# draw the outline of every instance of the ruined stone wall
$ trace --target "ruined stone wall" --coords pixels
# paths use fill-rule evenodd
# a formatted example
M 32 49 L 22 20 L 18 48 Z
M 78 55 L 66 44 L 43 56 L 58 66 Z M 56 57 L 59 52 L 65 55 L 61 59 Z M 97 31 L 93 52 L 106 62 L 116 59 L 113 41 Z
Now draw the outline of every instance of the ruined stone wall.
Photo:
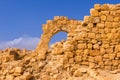
M 83 21 L 71 20 L 66 17 L 57 17 L 59 16 L 54 17 L 54 20 L 51 20 L 47 21 L 47 24 L 44 24 L 43 27 L 43 33 L 41 37 L 40 43 L 38 45 L 36 49 L 36 53 L 38 54 L 40 59 L 45 59 L 48 52 L 48 45 L 50 40 L 53 35 L 61 31 L 64 31 L 68 33 L 67 38 L 67 39 L 65 42 L 59 43 L 53 46 L 49 53 L 57 55 L 65 55 L 66 57 L 65 62 L 66 60 L 66 64 L 69 63 L 77 63 L 77 64 L 89 66 L 91 68 L 100 68 L 110 70 L 120 69 L 120 6 L 119 4 L 115 5 L 103 4 L 104 5 L 96 4 L 95 4 L 93 9 L 90 10 L 90 16 L 85 16 Z
M 62 17 L 56 16 L 55 15 L 54 20 L 49 20 L 48 19 L 47 24 L 43 24 L 43 34 L 41 36 L 40 42 L 37 47 L 36 49 L 36 53 L 40 55 L 38 56 L 42 58 L 40 59 L 45 59 L 45 55 L 47 50 L 48 50 L 48 45 L 50 41 L 50 40 L 52 37 L 53 36 L 57 33 L 61 31 L 63 31 L 69 33 L 74 33 L 77 26 L 80 25 L 81 25 L 81 21 L 74 20 L 70 20 L 66 17 L 60 16 Z
M 74 19 L 69 19 L 66 17 L 61 16 L 61 17 L 57 16 L 52 20 L 47 21 L 47 23 L 43 25 L 43 34 L 41 35 L 41 39 L 35 51 L 23 49 L 24 50 L 21 50 L 17 48 L 9 48 L 4 50 L 0 50 L 0 80 L 120 80 L 120 4 L 112 5 L 108 4 L 104 4 L 102 5 L 96 4 L 93 9 L 90 10 L 90 16 L 85 16 L 83 21 L 73 20 Z M 60 31 L 63 31 L 67 33 L 67 39 L 60 42 L 53 44 L 49 49 L 48 45 L 51 38 Z

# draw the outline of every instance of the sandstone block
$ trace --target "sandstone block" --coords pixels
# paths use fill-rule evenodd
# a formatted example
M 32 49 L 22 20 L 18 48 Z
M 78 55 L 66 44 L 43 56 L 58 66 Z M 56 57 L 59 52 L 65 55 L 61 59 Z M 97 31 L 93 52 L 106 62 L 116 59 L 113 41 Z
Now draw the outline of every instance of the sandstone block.
M 95 49 L 99 49 L 100 48 L 99 44 L 94 44 L 93 47 Z
M 87 48 L 90 49 L 92 49 L 93 46 L 90 42 L 88 45 L 87 43 Z
M 114 17 L 113 19 L 113 16 L 107 15 L 107 19 L 105 20 L 109 21 L 113 21 Z
M 82 65 L 88 66 L 89 64 L 89 62 L 87 61 L 82 61 L 81 64 Z
M 28 73 L 24 73 L 22 77 L 23 80 L 33 80 L 33 78 L 32 74 Z
M 99 10 L 101 9 L 101 5 L 99 4 L 95 4 L 94 7 L 94 9 Z
M 104 61 L 100 62 L 97 64 L 101 66 L 101 69 L 103 65 L 104 67 L 104 62 L 102 62 Z
M 90 12 L 91 16 L 95 16 L 94 17 L 99 15 L 99 12 L 97 10 L 93 9 L 91 9 Z
M 109 59 L 114 60 L 114 59 L 116 55 L 115 53 L 110 53 L 109 55 Z
M 75 56 L 75 61 L 77 62 L 81 62 L 82 60 L 82 56 Z
M 94 57 L 95 61 L 100 62 L 102 62 L 102 56 L 96 56 Z
M 94 17 L 93 22 L 94 23 L 99 23 L 100 21 L 100 17 Z M 95 26 L 95 25 L 94 24 L 94 26 Z
M 112 70 L 112 67 L 110 66 L 105 66 L 105 70 Z M 110 80 L 109 78 L 108 80 Z
M 120 17 L 114 17 L 114 21 L 118 22 L 119 20 L 120 22 Z
M 99 50 L 90 50 L 90 56 L 95 56 L 100 55 L 100 54 Z
M 96 39 L 92 39 L 91 42 L 93 44 L 97 44 L 97 40 Z
M 56 49 L 55 47 L 52 51 L 52 54 L 57 55 L 59 55 L 63 53 L 63 49 L 61 48 L 56 47 Z
M 101 5 L 101 10 L 109 10 L 109 5 L 108 4 L 105 4 Z
M 120 51 L 120 45 L 116 45 L 115 47 L 115 51 L 118 52 Z
M 7 75 L 6 78 L 6 80 L 14 80 L 14 76 L 12 75 Z
M 46 63 L 45 62 L 41 62 L 38 64 L 39 68 L 40 68 L 44 67 Z
M 84 21 L 87 21 L 85 22 L 89 21 L 89 16 L 84 16 Z
M 102 33 L 101 35 L 101 39 L 105 39 L 107 38 L 107 37 L 105 33 Z M 102 40 L 104 41 L 106 40 Z
M 15 69 L 15 73 L 21 74 L 23 72 L 23 68 L 21 67 L 16 67 Z
M 112 27 L 114 28 L 118 28 L 119 27 L 119 23 L 115 22 L 112 22 Z
M 63 63 L 61 64 L 67 64 L 69 62 L 67 57 L 63 57 L 65 58 L 62 58 L 61 62 Z
M 88 55 L 89 53 L 89 49 L 85 49 L 84 52 L 85 55 Z
M 112 23 L 110 22 L 105 22 L 105 27 L 110 28 L 112 27 Z
M 80 32 L 82 33 L 78 35 L 81 35 L 79 37 L 83 38 L 87 37 L 87 33 L 85 32 Z
M 93 28 L 93 23 L 89 23 L 88 26 L 89 28 Z
M 111 66 L 112 64 L 111 60 L 106 60 L 104 63 L 105 66 Z
M 53 21 L 51 20 L 47 20 L 47 24 L 52 24 Z
M 44 53 L 39 53 L 38 56 L 39 61 L 40 60 L 44 60 L 46 58 L 46 54 Z
M 107 15 L 105 16 L 109 15 L 109 11 L 101 11 L 101 15 Z
M 102 28 L 102 30 L 105 26 L 104 23 L 98 23 L 97 26 L 98 28 Z M 100 30 L 99 32 L 101 32 Z
M 54 20 L 58 20 L 59 18 L 59 16 L 54 16 Z
M 83 51 L 84 50 L 76 50 L 76 55 L 78 56 L 82 55 Z
M 96 35 L 96 40 L 98 40 L 102 39 L 101 35 L 102 34 L 98 33 Z M 100 45 L 102 45 L 102 41 L 100 41 L 96 42 Z
M 95 63 L 89 62 L 89 68 L 95 68 Z
M 88 37 L 94 39 L 95 39 L 95 33 L 88 33 Z
M 93 27 L 91 32 L 96 34 L 95 35 L 97 34 L 95 33 L 99 33 L 99 29 L 97 28 L 96 27 L 96 23 L 94 29 Z
M 81 77 L 83 75 L 81 71 L 80 70 L 76 70 L 73 75 L 76 77 Z
M 115 16 L 116 16 L 116 12 L 114 11 L 110 11 L 110 15 Z
M 117 58 L 118 56 L 120 59 L 120 52 L 118 52 L 117 54 Z
M 115 66 L 117 66 L 119 63 L 119 61 L 117 60 L 112 60 L 112 64 Z
M 66 57 L 71 58 L 72 58 L 74 54 L 72 53 L 74 52 L 65 52 Z
M 106 53 L 113 53 L 113 48 L 109 47 L 111 48 L 106 48 Z
M 84 43 L 80 43 L 82 44 L 78 44 L 78 49 L 85 49 L 86 48 L 86 44 Z
M 95 62 L 95 61 L 94 57 L 90 56 L 88 58 L 89 63 L 90 62 Z
M 9 56 L 7 56 L 3 55 L 1 59 L 3 61 L 1 62 L 6 62 L 10 61 L 10 60 Z
M 108 59 L 109 59 L 109 54 L 105 54 L 104 53 L 103 58 Z
M 74 63 L 74 58 L 70 58 L 69 61 L 70 64 Z
M 107 17 L 104 15 L 103 15 L 100 17 L 101 21 L 106 21 Z
M 68 44 L 63 44 L 63 50 L 66 51 L 73 51 L 74 49 L 74 45 Z

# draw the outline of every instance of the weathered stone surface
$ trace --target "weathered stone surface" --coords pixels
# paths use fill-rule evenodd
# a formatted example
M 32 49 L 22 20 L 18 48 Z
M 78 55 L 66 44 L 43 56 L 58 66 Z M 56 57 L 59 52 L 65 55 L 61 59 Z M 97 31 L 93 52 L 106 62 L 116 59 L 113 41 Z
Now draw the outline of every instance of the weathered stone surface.
M 101 4 L 96 4 L 93 9 L 90 10 L 90 16 L 85 16 L 83 21 L 68 19 L 67 17 L 61 16 L 56 16 L 55 15 L 54 20 L 48 20 L 45 25 L 44 23 L 42 28 L 43 32 L 39 43 L 35 50 L 27 50 L 25 49 L 21 50 L 17 48 L 10 48 L 0 51 L 0 80 L 110 80 L 108 79 L 115 80 L 119 79 L 120 73 L 119 68 L 120 70 L 120 6 L 119 4 L 113 5 L 106 4 L 100 5 Z M 58 33 L 58 32 L 63 31 L 67 33 L 67 39 L 60 42 L 58 42 L 54 44 L 49 47 L 49 44 L 51 37 Z M 116 71 L 118 72 L 112 73 L 109 71 Z

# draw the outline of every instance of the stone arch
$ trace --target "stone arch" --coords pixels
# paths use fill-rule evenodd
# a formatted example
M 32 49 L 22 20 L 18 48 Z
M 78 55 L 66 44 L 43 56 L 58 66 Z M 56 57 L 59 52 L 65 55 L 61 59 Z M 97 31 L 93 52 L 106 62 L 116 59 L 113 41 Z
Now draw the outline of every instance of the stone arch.
M 81 22 L 77 20 L 71 20 L 66 17 L 60 16 L 62 17 L 56 16 L 55 15 L 54 20 L 48 20 L 46 24 L 43 24 L 42 28 L 43 32 L 43 34 L 41 36 L 40 42 L 39 42 L 37 47 L 35 51 L 36 54 L 38 54 L 40 59 L 45 59 L 46 53 L 46 52 L 48 49 L 50 40 L 53 35 L 61 31 L 63 31 L 67 33 L 74 32 L 78 24 L 81 24 Z
M 49 44 L 49 48 L 51 48 L 51 45 L 55 44 L 56 42 L 60 42 L 67 39 L 67 32 L 63 31 L 59 31 L 61 32 L 58 32 L 51 37 Z

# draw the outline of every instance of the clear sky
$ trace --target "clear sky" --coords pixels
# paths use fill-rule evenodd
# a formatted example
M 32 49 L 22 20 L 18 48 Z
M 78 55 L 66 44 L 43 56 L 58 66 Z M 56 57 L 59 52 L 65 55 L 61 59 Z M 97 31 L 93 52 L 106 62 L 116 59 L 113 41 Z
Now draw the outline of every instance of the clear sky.
M 42 33 L 42 24 L 46 23 L 46 20 L 53 19 L 54 16 L 68 16 L 68 17 L 73 19 L 82 20 L 85 15 L 89 15 L 89 9 L 93 7 L 95 3 L 104 4 L 104 3 L 115 4 L 120 3 L 120 0 L 0 0 L 0 49 L 4 48 L 4 46 L 6 46 L 11 47 L 9 46 L 15 44 L 11 42 L 16 42 L 17 45 L 15 47 L 20 45 L 23 46 L 19 42 L 19 45 L 17 44 L 19 41 L 20 39 L 23 43 L 22 44 L 26 44 L 35 45 L 32 47 L 28 49 L 30 49 L 34 48 L 34 46 L 38 43 L 40 36 Z M 65 35 L 61 34 L 59 34 L 51 43 L 65 37 Z M 27 45 L 24 47 L 28 48 L 29 45 Z M 35 43 L 33 44 L 29 44 L 32 42 L 31 41 Z M 26 41 L 28 42 L 30 43 L 26 43 Z M 33 41 L 35 40 L 35 42 Z M 4 45 L 5 44 L 7 45 Z

